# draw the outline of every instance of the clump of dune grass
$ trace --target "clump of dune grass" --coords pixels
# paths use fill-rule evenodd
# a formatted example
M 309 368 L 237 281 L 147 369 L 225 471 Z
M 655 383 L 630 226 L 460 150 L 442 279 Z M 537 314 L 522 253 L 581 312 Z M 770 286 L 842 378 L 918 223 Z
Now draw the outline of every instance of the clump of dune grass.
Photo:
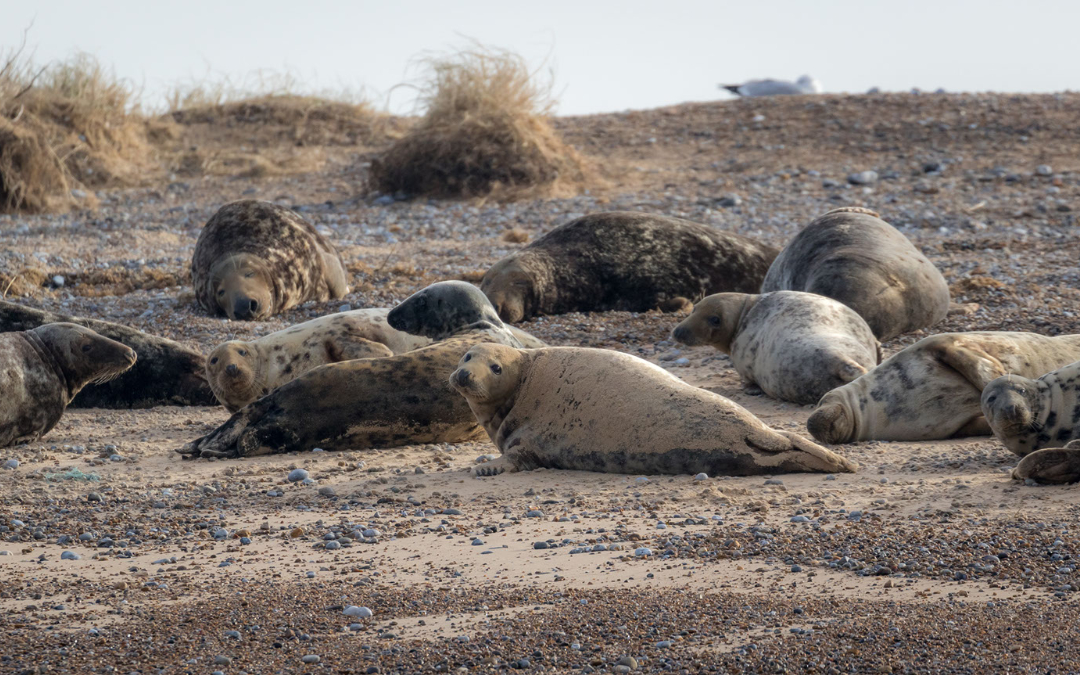
M 38 211 L 61 210 L 76 202 L 72 189 L 121 184 L 136 177 L 145 169 L 151 149 L 148 140 L 150 129 L 134 102 L 135 95 L 131 87 L 102 66 L 92 56 L 80 54 L 67 61 L 38 67 L 19 48 L 0 56 L 0 211 Z
M 506 51 L 478 48 L 424 61 L 428 76 L 419 87 L 418 102 L 425 114 L 381 156 L 372 163 L 368 187 L 379 192 L 444 197 L 514 196 L 527 191 L 560 187 L 575 191 L 589 179 L 588 165 L 576 151 L 561 140 L 548 121 L 555 104 L 549 84 L 530 71 L 522 56 Z

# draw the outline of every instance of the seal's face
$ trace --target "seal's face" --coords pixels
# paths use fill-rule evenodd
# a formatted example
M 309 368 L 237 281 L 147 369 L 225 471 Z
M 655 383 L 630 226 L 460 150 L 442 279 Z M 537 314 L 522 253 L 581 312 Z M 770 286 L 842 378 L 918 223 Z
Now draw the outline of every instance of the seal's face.
M 451 386 L 468 400 L 481 404 L 489 405 L 496 404 L 510 397 L 518 386 L 520 356 L 517 350 L 500 345 L 486 344 L 472 347 L 461 359 L 457 368 L 451 375 L 449 379 Z
M 815 439 L 824 443 L 835 444 L 851 442 L 855 436 L 855 424 L 854 413 L 841 397 L 830 391 L 822 397 L 816 409 L 811 415 L 807 422 L 807 429 Z
M 673 330 L 672 335 L 676 341 L 691 346 L 710 345 L 724 352 L 728 352 L 740 319 L 747 295 L 732 293 L 722 293 L 706 297 L 696 304 L 690 316 L 685 319 Z
M 535 281 L 532 274 L 522 268 L 518 261 L 511 259 L 497 262 L 485 275 L 480 284 L 480 289 L 488 298 L 502 320 L 509 323 L 515 323 L 531 316 L 536 305 L 536 296 Z
M 224 262 L 212 275 L 214 299 L 221 311 L 232 320 L 262 320 L 270 317 L 273 311 L 272 282 L 266 269 L 252 260 L 238 260 L 234 258 Z
M 411 296 L 388 313 L 387 322 L 393 328 L 410 334 L 436 339 L 445 338 L 470 325 L 486 320 L 496 325 L 502 325 L 486 296 L 473 285 L 462 281 L 447 281 L 433 284 Z
M 982 410 L 993 430 L 1001 435 L 1010 436 L 1025 434 L 1030 431 L 1035 419 L 1033 398 L 1038 392 L 1036 382 L 1022 377 L 1010 375 L 992 380 L 983 391 L 981 401 Z
M 210 355 L 206 362 L 207 378 L 214 393 L 225 406 L 231 409 L 238 409 L 254 398 L 252 392 L 261 386 L 257 383 L 258 363 L 251 345 L 241 341 L 229 341 L 218 346 Z
M 39 337 L 64 373 L 74 394 L 90 383 L 101 384 L 117 377 L 132 367 L 138 358 L 136 352 L 122 343 L 110 339 L 82 326 L 70 323 L 52 323 L 37 328 L 32 331 Z

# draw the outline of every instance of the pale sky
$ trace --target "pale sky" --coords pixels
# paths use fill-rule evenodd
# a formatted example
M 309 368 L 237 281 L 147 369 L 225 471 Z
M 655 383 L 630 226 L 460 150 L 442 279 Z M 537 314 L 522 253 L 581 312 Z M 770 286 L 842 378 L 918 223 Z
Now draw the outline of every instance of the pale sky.
M 23 28 L 34 22 L 28 41 L 40 63 L 86 51 L 143 87 L 146 98 L 155 103 L 172 84 L 213 75 L 239 80 L 258 70 L 286 71 L 300 78 L 308 89 L 361 89 L 397 113 L 411 110 L 411 92 L 391 87 L 416 75 L 408 66 L 418 54 L 464 46 L 469 38 L 522 53 L 535 67 L 546 60 L 554 70 L 560 115 L 639 109 L 729 97 L 715 85 L 765 77 L 793 79 L 806 72 L 821 81 L 826 92 L 863 92 L 875 85 L 886 91 L 922 90 L 1035 92 L 1080 90 L 1076 30 L 1080 22 L 1080 2 L 1040 0 L 780 0 L 692 2 L 620 0 L 546 0 L 524 3 L 511 0 L 397 0 L 340 2 L 313 0 L 96 0 L 10 0 L 2 4 L 0 47 L 17 46 Z

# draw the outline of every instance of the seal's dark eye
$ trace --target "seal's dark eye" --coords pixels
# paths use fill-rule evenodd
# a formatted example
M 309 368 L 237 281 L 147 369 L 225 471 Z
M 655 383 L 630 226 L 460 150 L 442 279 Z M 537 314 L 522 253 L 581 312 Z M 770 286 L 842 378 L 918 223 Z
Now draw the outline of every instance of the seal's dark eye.
M 254 274 L 253 272 L 247 272 L 249 273 L 245 273 L 244 277 L 247 278 L 251 278 L 255 275 Z
M 219 290 L 218 289 L 217 296 L 219 297 L 223 296 L 225 294 L 225 290 L 223 289 Z
M 464 361 L 467 362 L 471 359 L 471 354 L 466 354 L 464 357 Z
M 996 401 L 997 396 L 995 395 L 991 395 L 993 396 L 988 397 L 987 402 L 992 404 L 995 400 Z
M 217 364 L 219 359 L 217 358 L 219 357 L 213 357 L 211 360 L 211 364 Z
M 490 366 L 491 371 L 495 374 L 498 375 L 502 373 L 502 369 L 500 365 L 496 364 L 494 364 Z
M 83 352 L 88 352 L 92 349 L 92 345 L 88 343 L 81 346 L 83 347 L 81 348 Z
M 239 350 L 239 352 L 238 352 L 240 356 L 247 356 L 247 352 L 244 350 Z
M 721 326 L 721 321 L 720 317 L 716 316 L 711 316 L 706 320 L 710 326 L 717 327 Z

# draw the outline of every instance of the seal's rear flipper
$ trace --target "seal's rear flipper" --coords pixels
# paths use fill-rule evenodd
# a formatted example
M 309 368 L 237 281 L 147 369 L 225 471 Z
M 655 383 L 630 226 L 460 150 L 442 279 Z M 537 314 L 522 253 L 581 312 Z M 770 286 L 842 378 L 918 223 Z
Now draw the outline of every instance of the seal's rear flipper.
M 1012 478 L 1019 480 L 1030 479 L 1040 483 L 1055 484 L 1062 484 L 1073 483 L 1080 481 L 1080 441 L 1074 439 L 1065 448 L 1049 448 L 1036 451 L 1026 455 L 1012 472 Z
M 856 472 L 859 468 L 858 464 L 839 455 L 795 433 L 784 431 L 777 431 L 783 436 L 788 439 L 795 450 L 802 454 L 799 463 L 808 471 L 835 473 L 843 472 L 848 473 Z

